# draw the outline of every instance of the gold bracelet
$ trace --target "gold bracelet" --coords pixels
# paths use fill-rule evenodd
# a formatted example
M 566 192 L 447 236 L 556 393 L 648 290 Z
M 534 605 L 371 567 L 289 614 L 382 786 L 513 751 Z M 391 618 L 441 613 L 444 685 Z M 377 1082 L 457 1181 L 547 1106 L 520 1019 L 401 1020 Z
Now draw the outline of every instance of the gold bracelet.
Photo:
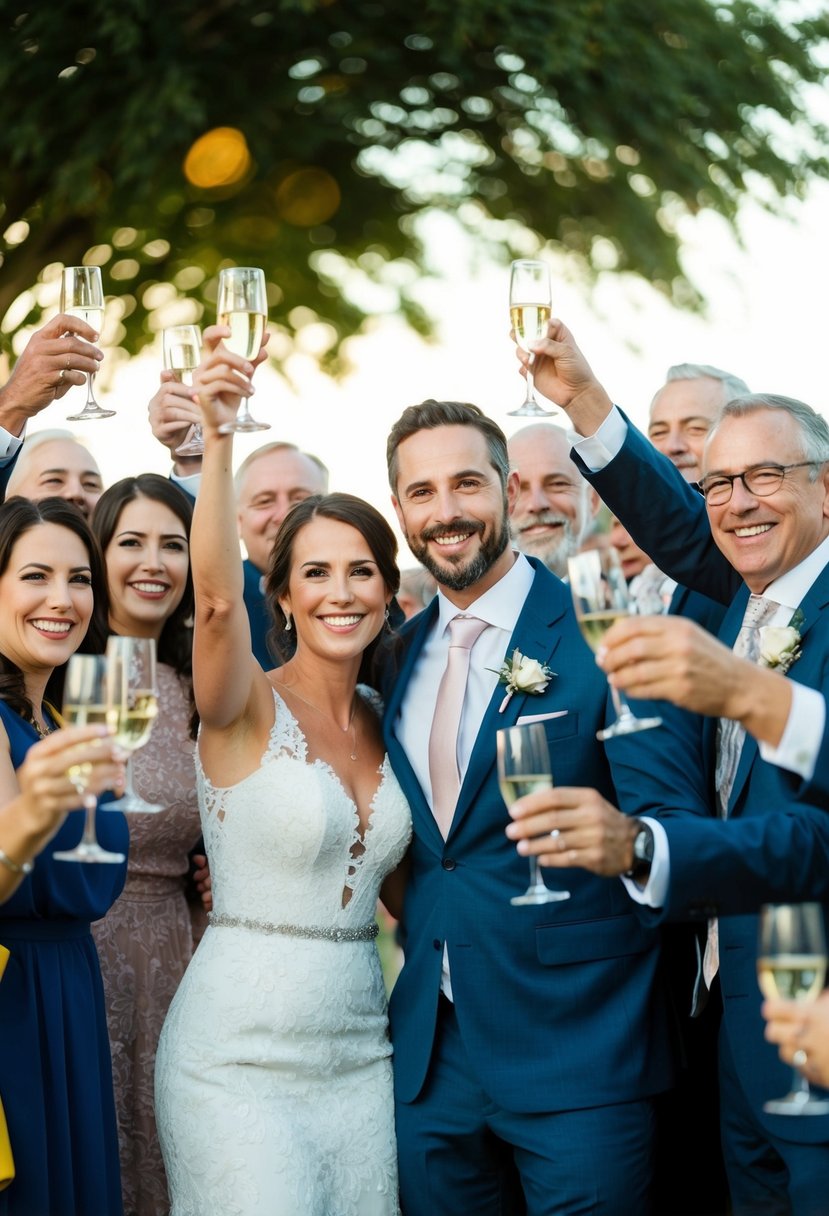
M 32 873 L 34 868 L 34 863 L 30 861 L 26 861 L 20 864 L 14 862 L 0 847 L 0 863 L 13 873 L 16 874 L 28 875 Z

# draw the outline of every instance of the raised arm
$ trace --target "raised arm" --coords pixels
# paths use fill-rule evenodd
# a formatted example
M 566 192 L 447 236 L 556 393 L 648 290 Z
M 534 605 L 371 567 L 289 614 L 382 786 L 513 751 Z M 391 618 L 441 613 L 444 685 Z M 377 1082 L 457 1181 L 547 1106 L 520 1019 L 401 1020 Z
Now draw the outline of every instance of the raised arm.
M 254 393 L 250 378 L 256 365 L 264 358 L 264 350 L 253 363 L 230 353 L 220 342 L 231 330 L 217 325 L 205 331 L 202 362 L 194 375 L 193 391 L 202 409 L 205 452 L 202 465 L 202 480 L 195 507 L 191 535 L 191 558 L 195 597 L 194 670 L 194 695 L 203 727 L 223 731 L 235 727 L 246 716 L 254 717 L 257 691 L 262 702 L 261 681 L 268 683 L 251 652 L 250 626 L 243 598 L 243 573 L 236 526 L 236 508 L 232 472 L 232 434 L 220 434 L 219 425 L 234 418 L 241 394 Z

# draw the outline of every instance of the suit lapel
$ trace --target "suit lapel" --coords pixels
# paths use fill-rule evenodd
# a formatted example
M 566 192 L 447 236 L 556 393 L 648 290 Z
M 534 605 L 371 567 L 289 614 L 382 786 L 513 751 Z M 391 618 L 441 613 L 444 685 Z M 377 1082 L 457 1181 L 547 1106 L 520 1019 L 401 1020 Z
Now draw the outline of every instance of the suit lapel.
M 570 607 L 570 594 L 560 581 L 554 578 L 534 559 L 530 559 L 535 571 L 535 576 L 507 649 L 507 655 L 511 656 L 514 649 L 549 666 L 561 639 L 561 631 L 554 628 Z M 513 694 L 504 710 L 499 712 L 507 690 L 499 682 L 485 712 L 468 765 L 447 840 L 451 839 L 471 807 L 482 785 L 494 767 L 496 758 L 495 731 L 515 725 L 520 714 L 528 712 L 527 705 L 530 699 L 526 693 Z

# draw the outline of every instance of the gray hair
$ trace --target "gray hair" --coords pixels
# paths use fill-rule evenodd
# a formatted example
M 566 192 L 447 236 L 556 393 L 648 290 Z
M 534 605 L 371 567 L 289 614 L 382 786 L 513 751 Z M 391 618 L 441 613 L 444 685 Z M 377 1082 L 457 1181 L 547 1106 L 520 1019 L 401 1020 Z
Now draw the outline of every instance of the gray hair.
M 763 410 L 781 410 L 793 417 L 799 429 L 804 459 L 819 465 L 829 462 L 829 424 L 826 419 L 807 404 L 799 400 L 775 394 L 749 394 L 732 399 L 724 405 L 708 437 L 708 443 L 725 418 L 731 417 L 745 417 Z M 810 480 L 815 481 L 820 474 L 814 468 L 810 473 Z
M 250 467 L 259 459 L 275 451 L 286 451 L 293 452 L 304 457 L 315 465 L 321 474 L 322 481 L 321 490 L 324 494 L 328 492 L 329 470 L 321 459 L 310 453 L 302 451 L 297 445 L 286 441 L 273 441 L 256 449 L 246 457 L 234 474 L 234 487 L 237 499 L 241 491 L 245 476 Z
M 665 379 L 665 384 L 676 381 L 710 378 L 721 382 L 724 395 L 724 401 L 749 394 L 750 390 L 745 381 L 732 373 L 711 365 L 692 363 L 687 362 L 668 367 Z M 657 398 L 665 385 L 663 385 L 654 396 L 651 402 L 651 410 Z
M 70 430 L 63 428 L 47 428 L 26 437 L 23 441 L 18 459 L 10 475 L 6 493 L 8 499 L 16 494 L 16 486 L 24 481 L 34 454 L 40 447 L 52 442 L 72 442 L 88 453 L 91 463 L 100 474 L 97 462 L 85 442 Z

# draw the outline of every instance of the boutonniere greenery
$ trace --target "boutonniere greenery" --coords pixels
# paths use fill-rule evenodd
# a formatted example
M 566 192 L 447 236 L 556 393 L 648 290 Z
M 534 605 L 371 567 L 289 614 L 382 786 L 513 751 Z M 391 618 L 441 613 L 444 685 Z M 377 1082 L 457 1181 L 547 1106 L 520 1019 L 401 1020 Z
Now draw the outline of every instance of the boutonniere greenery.
M 803 614 L 798 608 L 788 626 L 782 627 L 764 626 L 759 629 L 760 645 L 760 665 L 786 674 L 802 653 L 800 626 L 803 622 Z
M 498 670 L 499 683 L 506 687 L 507 692 L 499 707 L 499 713 L 503 713 L 514 693 L 523 693 L 531 695 L 540 695 L 545 691 L 550 681 L 557 674 L 537 660 L 524 655 L 516 648 L 513 652 L 511 658 L 507 657 Z

